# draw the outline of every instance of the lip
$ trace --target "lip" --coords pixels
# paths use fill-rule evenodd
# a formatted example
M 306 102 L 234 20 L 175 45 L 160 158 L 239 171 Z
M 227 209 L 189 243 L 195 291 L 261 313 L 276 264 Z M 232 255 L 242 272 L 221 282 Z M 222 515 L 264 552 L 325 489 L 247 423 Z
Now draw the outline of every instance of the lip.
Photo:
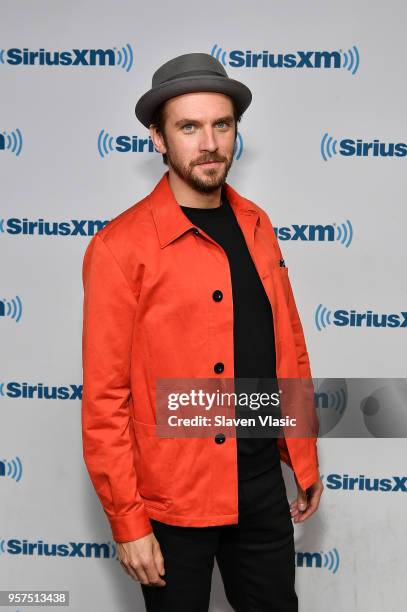
M 207 166 L 219 165 L 220 164 L 224 162 L 216 161 L 214 162 L 207 162 L 198 164 L 198 165 Z

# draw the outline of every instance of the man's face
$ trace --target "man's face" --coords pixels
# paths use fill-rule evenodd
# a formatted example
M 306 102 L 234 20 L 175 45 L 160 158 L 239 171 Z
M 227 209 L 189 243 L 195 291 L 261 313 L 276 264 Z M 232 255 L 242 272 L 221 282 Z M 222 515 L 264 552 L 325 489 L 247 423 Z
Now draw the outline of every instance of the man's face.
M 213 192 L 223 185 L 233 161 L 233 153 L 235 141 L 235 124 L 232 101 L 229 97 L 221 93 L 203 92 L 185 94 L 172 98 L 165 103 L 165 120 L 164 133 L 154 132 L 154 143 L 161 153 L 167 153 L 168 163 L 177 175 L 197 191 L 207 193 Z M 153 134 L 150 127 L 152 139 Z

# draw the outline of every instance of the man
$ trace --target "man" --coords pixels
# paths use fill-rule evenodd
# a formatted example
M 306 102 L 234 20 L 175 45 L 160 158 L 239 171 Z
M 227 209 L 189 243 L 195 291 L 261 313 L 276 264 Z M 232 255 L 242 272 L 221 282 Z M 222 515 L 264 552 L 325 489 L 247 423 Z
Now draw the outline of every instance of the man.
M 147 610 L 157 612 L 208 611 L 213 564 L 216 557 L 230 605 L 239 612 L 299 610 L 294 585 L 294 547 L 292 522 L 304 521 L 317 509 L 323 488 L 318 469 L 316 438 L 246 438 L 218 432 L 214 437 L 161 437 L 156 434 L 156 384 L 158 379 L 234 378 L 311 378 L 303 332 L 284 261 L 267 212 L 235 191 L 225 180 L 232 163 L 238 122 L 252 100 L 251 92 L 243 83 L 230 79 L 222 65 L 213 56 L 193 52 L 171 59 L 154 73 L 151 89 L 136 104 L 136 113 L 169 168 L 151 193 L 115 218 L 92 238 L 84 256 L 83 387 L 82 421 L 84 461 L 110 523 L 123 569 L 141 584 Z M 281 469 L 281 459 L 293 469 L 298 489 L 298 497 L 289 507 Z

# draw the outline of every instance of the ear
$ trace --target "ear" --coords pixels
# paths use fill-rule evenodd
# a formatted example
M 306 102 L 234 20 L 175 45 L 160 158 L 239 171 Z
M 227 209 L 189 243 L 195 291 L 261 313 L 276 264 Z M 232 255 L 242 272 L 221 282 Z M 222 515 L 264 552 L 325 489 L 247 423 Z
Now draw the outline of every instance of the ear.
M 162 134 L 159 132 L 154 124 L 150 124 L 149 128 L 150 136 L 157 151 L 162 154 L 166 153 L 167 151 Z

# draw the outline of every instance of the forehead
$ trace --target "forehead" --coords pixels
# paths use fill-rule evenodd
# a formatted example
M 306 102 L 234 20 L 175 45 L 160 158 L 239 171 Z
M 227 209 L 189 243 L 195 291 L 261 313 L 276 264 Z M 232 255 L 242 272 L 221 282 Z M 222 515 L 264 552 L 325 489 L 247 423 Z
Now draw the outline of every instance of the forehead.
M 174 97 L 168 100 L 165 105 L 165 113 L 167 120 L 176 121 L 184 117 L 202 120 L 210 119 L 223 116 L 229 114 L 233 114 L 233 106 L 231 98 L 224 94 L 216 92 L 192 92 Z

